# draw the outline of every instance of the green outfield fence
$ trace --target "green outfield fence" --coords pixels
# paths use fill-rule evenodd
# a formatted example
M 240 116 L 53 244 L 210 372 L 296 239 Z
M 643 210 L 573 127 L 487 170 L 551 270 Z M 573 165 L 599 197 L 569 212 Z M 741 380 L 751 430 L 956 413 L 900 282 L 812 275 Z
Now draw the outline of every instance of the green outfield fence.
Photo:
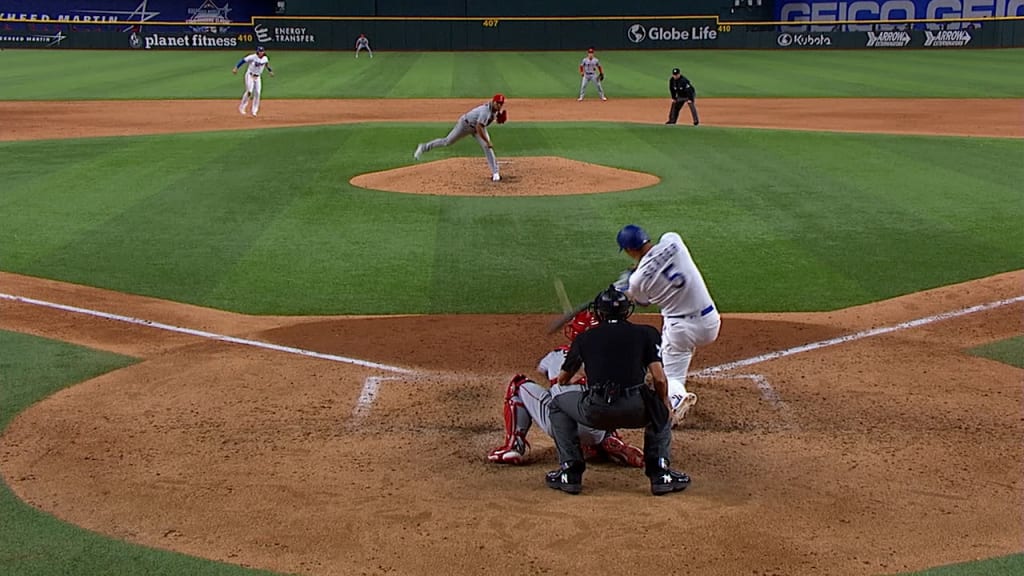
M 757 21 L 726 21 L 717 16 L 502 17 L 498 18 L 462 17 L 337 17 L 259 16 L 246 23 L 223 24 L 217 32 L 192 30 L 186 22 L 94 22 L 88 23 L 0 19 L 17 27 L 0 33 L 0 48 L 132 49 L 139 50 L 249 49 L 258 44 L 274 50 L 353 50 L 355 37 L 366 33 L 375 51 L 554 50 L 580 50 L 595 45 L 603 50 L 626 49 L 885 49 L 948 49 L 1024 47 L 1024 17 L 991 17 L 966 20 L 936 19 L 807 22 Z

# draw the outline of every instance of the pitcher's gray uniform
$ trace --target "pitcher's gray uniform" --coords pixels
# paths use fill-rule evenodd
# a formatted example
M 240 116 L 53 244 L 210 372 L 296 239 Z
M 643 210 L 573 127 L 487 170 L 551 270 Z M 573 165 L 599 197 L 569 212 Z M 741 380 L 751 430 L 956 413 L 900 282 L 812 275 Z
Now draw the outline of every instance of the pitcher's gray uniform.
M 447 147 L 464 137 L 472 134 L 483 150 L 492 174 L 492 181 L 500 181 L 498 164 L 493 151 L 493 147 L 486 129 L 496 119 L 504 104 L 506 98 L 501 94 L 496 94 L 491 101 L 476 107 L 461 116 L 447 136 L 418 145 L 414 153 L 414 159 L 419 160 L 423 153 L 437 147 Z
M 587 85 L 592 82 L 596 85 L 599 95 L 602 101 L 608 100 L 606 99 L 601 81 L 603 77 L 603 70 L 598 59 L 594 55 L 593 49 L 589 49 L 586 57 L 581 62 L 579 68 L 581 76 L 581 83 L 578 101 L 583 101 Z

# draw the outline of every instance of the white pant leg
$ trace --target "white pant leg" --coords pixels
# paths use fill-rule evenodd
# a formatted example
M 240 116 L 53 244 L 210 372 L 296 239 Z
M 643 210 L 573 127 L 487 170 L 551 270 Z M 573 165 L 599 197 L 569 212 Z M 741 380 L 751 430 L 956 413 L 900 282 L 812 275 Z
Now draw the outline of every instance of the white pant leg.
M 590 80 L 585 76 L 581 77 L 581 82 L 579 94 L 579 98 L 582 99 L 584 96 L 586 87 Z
M 487 162 L 491 170 L 492 174 L 499 174 L 498 165 L 493 149 L 488 147 L 486 142 L 483 137 L 478 134 L 477 135 L 474 130 L 474 136 L 478 143 L 484 151 Z
M 709 344 L 718 338 L 722 319 L 716 309 L 708 314 L 695 318 L 665 318 L 662 334 L 662 357 L 664 368 L 669 383 L 668 392 L 674 408 L 678 403 L 687 392 L 685 385 L 688 371 L 696 347 Z
M 594 82 L 596 85 L 598 92 L 598 93 L 601 98 L 605 98 L 605 95 L 601 81 L 595 77 Z
M 245 91 L 242 96 L 240 107 L 240 110 L 244 113 L 246 106 L 250 100 L 252 96 L 252 77 L 246 72 L 244 74 L 244 78 L 243 82 L 245 86 Z
M 549 415 L 549 408 L 552 396 L 550 391 L 546 388 L 532 381 L 529 381 L 522 384 L 519 388 L 518 396 L 532 419 L 547 435 L 551 436 L 551 425 Z
M 252 92 L 253 96 L 252 109 L 252 114 L 255 115 L 259 110 L 261 98 L 262 80 L 261 76 L 251 77 L 253 81 L 253 88 Z

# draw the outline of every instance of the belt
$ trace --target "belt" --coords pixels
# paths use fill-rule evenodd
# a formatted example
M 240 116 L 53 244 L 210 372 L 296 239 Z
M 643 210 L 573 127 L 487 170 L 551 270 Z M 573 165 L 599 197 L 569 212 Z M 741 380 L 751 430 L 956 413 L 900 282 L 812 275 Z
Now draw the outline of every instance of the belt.
M 260 77 L 260 75 L 259 74 L 249 73 L 250 76 L 256 77 Z
M 680 318 L 684 319 L 691 318 L 701 317 L 705 316 L 715 310 L 714 305 L 710 305 L 705 308 L 701 310 L 697 313 L 681 315 L 671 315 L 666 317 L 669 318 L 678 319 Z

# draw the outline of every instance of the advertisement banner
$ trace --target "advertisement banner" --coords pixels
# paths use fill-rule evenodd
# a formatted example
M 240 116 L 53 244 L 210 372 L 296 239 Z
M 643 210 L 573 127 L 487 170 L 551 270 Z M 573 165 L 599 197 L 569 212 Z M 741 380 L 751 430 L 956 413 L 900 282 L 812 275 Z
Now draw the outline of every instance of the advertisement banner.
M 811 0 L 778 0 L 775 4 L 774 20 L 789 22 L 815 22 L 815 25 L 787 26 L 782 28 L 785 32 L 864 31 L 894 29 L 903 25 L 891 24 L 860 24 L 832 25 L 827 22 L 844 21 L 864 21 L 922 19 L 941 19 L 962 21 L 947 23 L 923 23 L 914 25 L 916 29 L 942 30 L 967 28 L 969 21 L 976 18 L 1024 16 L 1024 0 L 861 0 L 843 1 Z
M 781 48 L 828 48 L 836 45 L 830 33 L 819 33 L 815 34 L 805 33 L 784 33 L 777 34 L 776 41 L 776 45 Z
M 121 22 L 143 24 L 148 21 L 169 22 L 186 22 L 192 32 L 225 32 L 223 24 L 239 23 L 248 24 L 253 16 L 273 15 L 276 5 L 276 0 L 67 0 L 0 0 L 0 20 L 27 21 L 38 20 L 53 23 L 75 23 L 80 24 Z
M 636 48 L 649 48 L 668 49 L 679 48 L 712 47 L 720 37 L 716 22 L 712 20 L 686 20 L 684 21 L 645 21 L 625 24 L 624 33 L 629 45 Z

